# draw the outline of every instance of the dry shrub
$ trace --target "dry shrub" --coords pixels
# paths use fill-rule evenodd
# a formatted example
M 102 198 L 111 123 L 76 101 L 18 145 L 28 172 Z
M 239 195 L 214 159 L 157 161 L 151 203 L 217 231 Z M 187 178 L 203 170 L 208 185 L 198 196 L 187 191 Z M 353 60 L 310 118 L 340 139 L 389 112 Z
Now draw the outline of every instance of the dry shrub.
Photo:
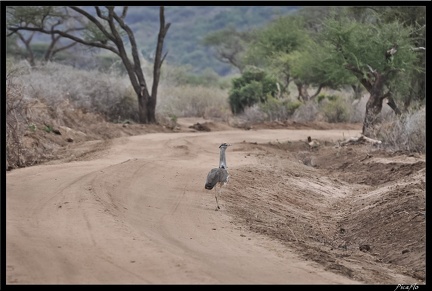
M 320 104 L 319 110 L 324 116 L 327 122 L 332 123 L 339 123 L 348 122 L 351 114 L 352 109 L 348 101 L 344 98 L 338 95 L 336 95 L 334 99 L 330 100 L 324 99 Z
M 167 128 L 174 130 L 177 128 L 177 116 L 173 115 L 164 115 L 157 113 L 156 114 L 156 119 L 158 123 L 159 124 Z
M 384 146 L 390 149 L 403 151 L 425 153 L 426 147 L 426 112 L 425 108 L 421 108 L 420 110 L 403 114 L 402 116 L 393 116 L 390 121 L 386 121 L 378 125 L 375 129 L 373 136 L 382 141 Z
M 28 107 L 27 101 L 24 98 L 22 85 L 16 83 L 13 76 L 9 75 L 6 82 L 6 169 L 25 166 L 26 162 L 25 157 L 25 148 L 23 145 L 23 138 L 26 127 L 30 126 L 30 124 L 26 114 Z
M 249 123 L 257 123 L 262 122 L 266 120 L 266 115 L 260 108 L 258 104 L 255 104 L 255 105 L 245 108 L 244 112 L 240 115 L 239 116 L 240 118 Z
M 307 102 L 296 109 L 293 115 L 293 120 L 296 122 L 309 122 L 316 121 L 319 111 L 318 104 L 315 102 Z
M 250 125 L 259 123 L 267 121 L 285 121 L 289 119 L 295 111 L 301 104 L 300 102 L 296 101 L 291 101 L 287 99 L 278 99 L 273 97 L 269 97 L 265 103 L 258 103 L 248 107 L 246 107 L 242 113 L 237 115 L 237 121 L 241 123 L 241 124 L 246 123 Z M 237 125 L 237 127 L 243 127 L 238 125 Z
M 276 98 L 269 96 L 265 102 L 259 104 L 259 108 L 266 116 L 266 121 L 285 121 L 289 119 L 295 111 L 298 108 L 303 104 L 299 101 L 292 101 L 288 99 Z
M 365 114 L 366 108 L 366 104 L 368 100 L 368 96 L 364 95 L 359 99 L 354 100 L 351 104 L 352 110 L 351 109 L 350 122 L 353 123 L 359 123 L 363 122 Z
M 226 121 L 230 114 L 230 111 L 228 102 L 227 91 L 222 89 L 199 86 L 182 85 L 174 87 L 168 86 L 161 86 L 159 92 L 156 110 L 159 114 L 168 116 L 173 115 L 179 117 L 189 117 L 220 118 L 224 119 Z
M 73 106 L 81 109 L 85 112 L 93 112 L 101 114 L 111 121 L 122 119 L 136 119 L 137 106 L 132 100 L 137 97 L 131 92 L 129 79 L 125 76 L 121 76 L 116 72 L 109 72 L 105 73 L 95 70 L 86 71 L 77 69 L 70 66 L 53 63 L 48 63 L 42 66 L 36 67 L 26 74 L 22 74 L 19 79 L 22 85 L 25 85 L 25 97 L 38 99 L 50 106 L 55 107 L 61 102 L 66 99 L 70 100 Z

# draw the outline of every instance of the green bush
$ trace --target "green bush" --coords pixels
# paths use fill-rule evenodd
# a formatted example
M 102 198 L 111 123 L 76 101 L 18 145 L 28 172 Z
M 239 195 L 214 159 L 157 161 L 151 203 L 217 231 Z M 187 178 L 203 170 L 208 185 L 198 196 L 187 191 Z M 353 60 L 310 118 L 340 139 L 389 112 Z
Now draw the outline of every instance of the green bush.
M 232 79 L 232 88 L 229 95 L 229 102 L 231 109 L 234 114 L 242 113 L 246 107 L 250 107 L 257 103 L 264 103 L 269 96 L 275 97 L 277 90 L 276 80 L 272 78 L 264 71 L 254 67 L 248 67 L 243 73 L 241 77 Z

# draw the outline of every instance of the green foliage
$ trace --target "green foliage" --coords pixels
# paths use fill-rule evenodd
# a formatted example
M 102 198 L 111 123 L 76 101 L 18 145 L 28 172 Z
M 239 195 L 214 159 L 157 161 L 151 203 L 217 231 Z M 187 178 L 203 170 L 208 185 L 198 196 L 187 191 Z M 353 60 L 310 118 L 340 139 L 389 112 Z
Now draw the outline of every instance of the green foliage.
M 323 75 L 329 80 L 336 80 L 348 72 L 359 80 L 364 79 L 369 79 L 369 74 L 371 70 L 375 70 L 381 74 L 386 74 L 386 81 L 385 86 L 392 91 L 394 97 L 397 99 L 407 95 L 414 79 L 414 73 L 424 71 L 418 60 L 418 53 L 411 50 L 415 42 L 413 38 L 415 28 L 398 21 L 384 22 L 375 23 L 370 21 L 364 23 L 357 21 L 344 12 L 330 17 L 325 20 L 322 32 L 319 37 L 319 43 L 321 44 L 322 50 L 328 52 L 328 57 L 321 63 L 326 70 Z M 399 46 L 392 62 L 387 62 L 385 52 L 395 44 Z M 346 66 L 351 66 L 353 69 L 348 70 Z
M 284 54 L 288 54 L 304 48 L 310 40 L 308 35 L 303 28 L 304 26 L 302 18 L 289 15 L 288 16 L 280 17 L 273 21 L 265 27 L 256 30 L 253 35 L 254 39 L 247 52 L 245 58 L 248 64 L 259 66 L 271 66 L 275 55 Z
M 63 16 L 62 8 L 53 6 L 8 6 L 6 16 L 7 22 L 7 26 L 13 25 L 16 23 L 24 23 L 30 26 L 36 27 L 40 27 L 44 24 L 52 24 L 56 22 L 51 19 L 52 16 Z
M 384 23 L 379 26 L 371 23 L 360 23 L 346 16 L 339 16 L 326 19 L 323 32 L 321 38 L 325 47 L 329 47 L 333 49 L 333 53 L 339 57 L 339 63 L 343 65 L 348 63 L 353 65 L 357 68 L 365 71 L 369 70 L 368 65 L 377 70 L 383 72 L 391 66 L 401 69 L 411 69 L 416 55 L 411 51 L 412 41 L 410 36 L 413 28 L 405 27 L 399 22 Z M 385 57 L 385 52 L 396 43 L 398 44 L 398 51 L 395 56 L 393 64 L 389 64 Z
M 254 67 L 248 67 L 239 78 L 234 78 L 232 81 L 233 86 L 230 92 L 229 101 L 232 112 L 235 114 L 243 112 L 245 108 L 261 102 L 262 103 L 266 101 L 269 96 L 275 96 L 277 92 L 276 80 L 270 76 L 264 71 Z
M 285 58 L 285 62 L 289 63 L 290 72 L 294 78 L 298 79 L 305 84 L 316 86 L 321 85 L 333 89 L 340 89 L 343 85 L 354 84 L 358 81 L 349 71 L 342 67 L 341 60 L 334 54 L 332 49 L 321 45 L 317 42 L 311 41 L 307 47 L 301 51 L 297 51 L 288 55 L 282 56 L 279 58 Z

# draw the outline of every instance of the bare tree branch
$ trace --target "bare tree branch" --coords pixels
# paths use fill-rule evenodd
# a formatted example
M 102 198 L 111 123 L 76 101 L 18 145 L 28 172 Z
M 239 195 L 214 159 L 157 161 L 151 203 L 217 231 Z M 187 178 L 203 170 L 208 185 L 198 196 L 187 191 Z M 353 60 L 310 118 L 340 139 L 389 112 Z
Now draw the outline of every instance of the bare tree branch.
M 117 49 L 111 46 L 103 44 L 99 42 L 86 41 L 86 40 L 80 38 L 70 34 L 64 32 L 59 30 L 49 31 L 45 29 L 40 28 L 28 27 L 19 27 L 17 28 L 9 28 L 9 30 L 14 31 L 19 31 L 24 30 L 41 32 L 42 33 L 49 34 L 53 33 L 58 34 L 66 38 L 68 38 L 82 44 L 106 49 L 111 51 L 118 55 L 119 55 L 119 53 Z
M 414 48 L 410 48 L 415 52 L 421 52 L 426 51 L 426 48 L 424 47 L 412 47 Z
M 17 34 L 19 38 L 24 44 L 29 55 L 28 58 L 28 60 L 31 66 L 35 66 L 34 54 L 32 49 L 30 45 L 30 43 L 35 33 L 33 31 L 28 39 L 25 39 L 23 35 L 19 32 L 17 32 Z
M 121 19 L 125 20 L 123 19 L 126 17 L 128 9 L 128 6 L 124 6 L 123 11 L 121 17 Z
M 139 58 L 137 46 L 134 35 L 132 31 L 128 25 L 127 26 L 121 17 L 120 17 L 115 13 L 113 8 L 109 10 L 110 17 L 112 14 L 112 16 L 126 32 L 130 41 L 131 45 L 132 55 L 136 73 L 138 74 L 138 79 L 139 77 L 141 88 L 143 84 L 144 86 L 144 90 L 148 92 L 148 91 L 144 76 L 141 69 L 140 59 Z
M 95 6 L 96 12 L 99 18 L 103 19 L 107 21 L 109 21 L 109 18 L 106 16 L 102 15 L 102 13 L 99 7 L 97 6 Z
M 310 97 L 311 100 L 317 96 L 318 96 L 318 95 L 325 86 L 324 84 L 319 84 L 317 91 L 311 96 Z
M 88 13 L 84 10 L 78 7 L 74 6 L 68 6 L 72 9 L 83 15 L 95 24 L 98 28 L 106 37 L 112 41 L 114 41 L 114 38 L 97 19 L 90 14 Z
M 357 75 L 362 85 L 369 91 L 372 89 L 372 84 L 365 78 L 364 77 L 364 72 L 359 69 L 351 64 L 348 64 L 344 66 L 351 71 Z
M 401 112 L 394 100 L 390 92 L 388 92 L 384 95 L 388 95 L 385 98 L 387 99 L 387 103 L 393 110 L 397 115 L 401 115 Z
M 168 54 L 168 50 L 167 52 L 165 52 L 164 56 L 163 56 L 159 65 L 159 67 L 160 69 L 165 59 Z
M 160 71 L 161 65 L 166 56 L 166 54 L 162 57 L 163 46 L 163 42 L 167 32 L 171 24 L 169 23 L 165 24 L 164 10 L 164 6 L 160 6 L 159 17 L 160 21 L 160 25 L 157 43 L 155 59 L 153 71 L 153 77 L 152 94 L 151 96 L 155 97 L 157 96 L 157 92 L 160 75 Z

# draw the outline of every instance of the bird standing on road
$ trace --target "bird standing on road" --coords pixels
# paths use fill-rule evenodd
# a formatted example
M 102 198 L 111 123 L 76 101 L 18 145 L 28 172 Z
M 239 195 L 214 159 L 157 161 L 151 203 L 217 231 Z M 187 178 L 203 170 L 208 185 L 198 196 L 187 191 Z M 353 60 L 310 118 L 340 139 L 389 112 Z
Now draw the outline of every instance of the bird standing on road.
M 208 173 L 205 185 L 205 189 L 210 190 L 212 190 L 219 182 L 219 192 L 216 187 L 215 189 L 216 193 L 215 192 L 215 197 L 217 204 L 217 208 L 215 209 L 216 211 L 220 208 L 218 204 L 218 196 L 217 198 L 218 193 L 220 194 L 222 186 L 228 183 L 229 178 L 229 174 L 227 170 L 227 167 L 225 153 L 227 147 L 231 145 L 229 144 L 224 143 L 219 146 L 220 150 L 220 155 L 219 166 L 218 168 L 214 168 Z

